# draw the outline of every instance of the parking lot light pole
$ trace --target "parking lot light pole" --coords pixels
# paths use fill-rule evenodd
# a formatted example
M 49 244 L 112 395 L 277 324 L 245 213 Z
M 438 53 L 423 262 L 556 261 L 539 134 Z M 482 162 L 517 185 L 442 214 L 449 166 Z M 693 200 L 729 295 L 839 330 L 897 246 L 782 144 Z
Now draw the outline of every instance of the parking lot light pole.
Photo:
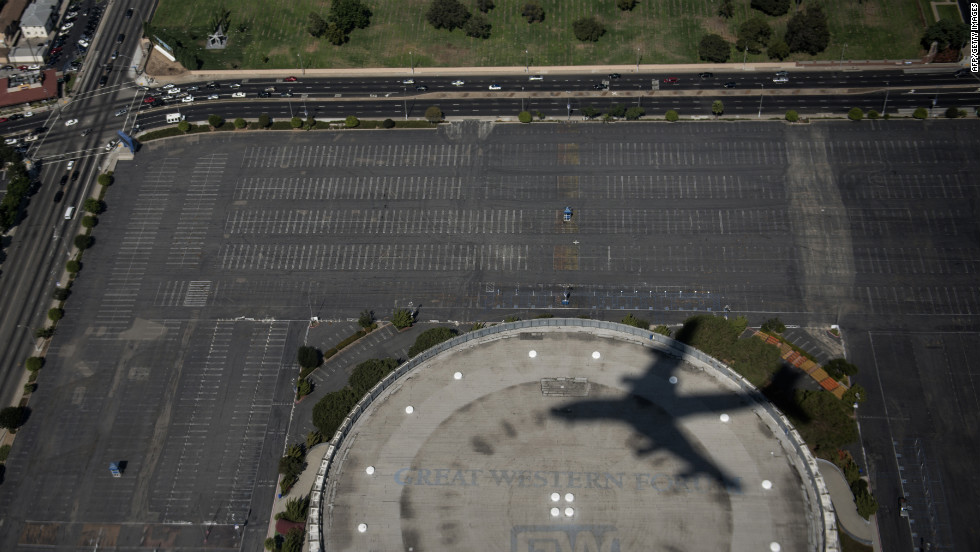
M 525 72 L 529 74 L 529 53 L 528 49 L 525 49 Z
M 756 118 L 761 118 L 762 105 L 764 96 L 764 83 L 759 83 L 762 88 L 762 89 L 760 93 L 760 102 L 759 106 L 758 117 Z
M 410 64 L 411 74 L 414 75 L 414 60 L 413 53 L 414 52 L 410 51 Z
M 306 76 L 305 75 L 305 68 L 302 61 L 301 55 L 298 51 L 297 53 L 297 56 L 299 60 L 301 67 L 301 69 L 302 75 Z
M 889 88 L 888 89 L 889 84 L 890 83 L 886 82 L 886 93 L 884 101 L 881 115 L 884 116 L 886 112 L 888 98 Z
M 846 42 L 845 44 L 843 44 L 841 56 L 839 65 L 839 69 L 842 68 L 842 65 L 844 57 L 844 53 L 846 50 L 847 46 Z
M 640 55 L 640 48 L 637 48 L 636 50 L 637 54 L 636 71 L 638 73 L 639 73 Z

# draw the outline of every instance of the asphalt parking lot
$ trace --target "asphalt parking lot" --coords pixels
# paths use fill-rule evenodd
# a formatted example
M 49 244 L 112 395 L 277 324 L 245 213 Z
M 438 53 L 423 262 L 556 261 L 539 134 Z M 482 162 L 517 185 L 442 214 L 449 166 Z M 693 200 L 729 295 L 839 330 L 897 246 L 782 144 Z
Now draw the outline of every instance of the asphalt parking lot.
M 893 447 L 882 433 L 907 418 L 924 420 L 901 428 L 901 437 L 916 440 L 946 488 L 949 542 L 962 549 L 980 548 L 980 538 L 962 521 L 980 517 L 971 497 L 980 490 L 958 453 L 978 450 L 977 408 L 960 407 L 965 426 L 932 424 L 951 415 L 950 392 L 969 405 L 974 368 L 953 360 L 950 377 L 936 378 L 921 356 L 895 354 L 873 371 L 873 351 L 912 332 L 935 332 L 941 350 L 951 338 L 976 342 L 980 256 L 975 209 L 980 136 L 975 121 L 865 122 L 790 126 L 780 123 L 498 125 L 467 121 L 435 131 L 222 133 L 147 144 L 132 163 L 120 163 L 91 249 L 48 356 L 31 421 L 19 435 L 0 494 L 4 510 L 0 549 L 18 550 L 40 545 L 90 545 L 94 527 L 124 546 L 144 541 L 184 547 L 208 537 L 210 547 L 236 549 L 240 542 L 235 524 L 264 525 L 275 486 L 275 463 L 299 419 L 290 419 L 295 350 L 304 338 L 310 316 L 345 321 L 367 308 L 386 318 L 395 307 L 417 310 L 420 320 L 488 321 L 546 313 L 620 320 L 629 310 L 659 323 L 677 323 L 693 313 L 732 311 L 756 324 L 773 315 L 804 327 L 841 323 L 849 353 L 863 369 L 857 379 L 874 395 L 862 410 L 870 471 L 883 498 L 900 486 Z M 913 534 L 893 510 L 883 512 L 886 549 L 911 549 Z M 109 461 L 126 461 L 124 478 L 110 478 Z M 949 449 L 939 427 L 957 432 L 958 449 Z M 889 399 L 901 403 L 901 415 L 884 407 Z M 246 540 L 266 531 L 244 526 Z M 561 221 L 565 206 L 573 208 L 571 221 Z M 316 383 L 325 389 L 337 384 L 328 377 Z M 920 400 L 925 377 L 931 400 Z

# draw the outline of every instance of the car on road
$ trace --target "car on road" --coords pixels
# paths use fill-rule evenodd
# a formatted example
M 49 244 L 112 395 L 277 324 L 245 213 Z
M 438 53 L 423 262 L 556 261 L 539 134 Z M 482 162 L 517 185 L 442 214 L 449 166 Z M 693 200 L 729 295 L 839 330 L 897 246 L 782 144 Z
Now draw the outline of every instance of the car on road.
M 621 78 L 621 74 L 617 73 L 612 73 L 608 75 L 608 78 L 613 79 L 617 79 Z
M 428 86 L 424 85 L 420 85 L 416 86 L 416 88 L 417 91 L 423 92 L 428 90 Z
M 172 83 L 168 83 L 164 85 L 163 84 L 162 88 L 168 90 L 173 88 L 176 86 Z
M 280 97 L 293 97 L 293 93 L 290 91 L 285 91 L 281 93 L 280 92 Z
M 73 172 L 71 176 L 71 180 L 72 182 L 76 182 L 79 178 L 80 176 L 80 172 L 76 170 L 76 171 Z M 116 141 L 118 144 L 118 138 Z
M 209 100 L 217 100 L 219 99 L 219 95 L 217 94 L 211 94 L 207 96 L 208 101 Z
M 267 98 L 271 97 L 271 93 L 269 92 L 261 91 L 263 92 L 260 92 L 256 95 L 260 98 Z
M 971 73 L 969 69 L 965 68 L 962 68 L 954 72 L 954 76 L 957 78 L 965 77 L 970 75 Z
M 32 142 L 37 140 L 38 136 L 35 134 L 31 134 L 24 138 L 25 143 L 26 142 Z
M 784 76 L 777 76 L 772 79 L 772 83 L 779 84 L 789 83 L 789 78 Z
M 533 76 L 529 76 L 529 81 L 543 81 L 544 79 L 542 75 L 531 75 Z
M 104 76 L 101 76 L 98 82 L 99 87 L 103 87 L 107 85 L 108 78 L 106 75 L 102 75 Z
M 114 114 L 116 117 L 124 115 L 128 112 L 128 108 L 123 107 L 116 111 Z
M 111 56 L 111 60 L 116 60 L 118 56 L 118 50 L 116 50 L 112 52 Z
M 117 44 L 121 44 L 124 42 L 125 38 L 125 34 L 121 33 L 117 36 L 116 42 Z
M 107 143 L 105 147 L 105 151 L 110 151 L 119 143 L 119 139 L 112 139 Z
M 71 171 L 74 167 L 75 163 L 75 160 L 69 160 L 67 164 L 66 169 L 67 171 Z
M 411 85 L 415 83 L 414 79 L 406 79 L 402 81 L 402 84 L 407 85 Z
M 149 96 L 148 96 L 144 98 L 142 103 L 147 104 L 153 103 L 155 101 L 155 97 Z
M 598 84 L 594 84 L 592 88 L 595 90 L 604 90 L 608 89 L 608 86 L 602 83 L 596 83 Z
M 490 84 L 488 88 L 489 90 L 493 91 L 502 90 L 502 88 L 500 85 L 496 84 Z
M 702 79 L 712 78 L 714 76 L 713 73 L 709 72 L 702 72 L 697 75 Z
M 66 121 L 65 122 L 65 126 L 72 126 L 77 124 L 78 123 L 78 119 L 70 119 Z
M 460 80 L 456 80 L 451 83 L 454 86 L 459 87 L 464 85 L 465 84 L 464 81 Z
M 91 134 L 91 133 L 93 129 L 91 128 L 86 128 L 81 132 L 81 136 L 83 137 L 88 135 Z
M 33 117 L 34 115 L 35 114 L 31 111 L 27 111 L 23 113 L 23 117 L 26 118 Z
M 125 17 L 127 18 L 131 18 L 134 12 L 134 10 L 133 8 L 129 8 L 125 13 Z
M 285 78 L 282 80 L 285 82 L 298 82 L 298 81 L 297 77 L 293 76 L 289 76 Z
M 66 184 L 68 182 L 69 176 L 68 174 L 65 174 L 61 177 L 59 185 L 60 184 L 62 186 Z
M 234 92 L 231 96 L 231 97 L 236 98 L 242 98 L 246 97 L 246 93 L 245 92 L 237 91 L 239 92 Z
M 789 72 L 787 71 L 779 71 L 775 73 L 776 78 L 777 77 L 787 77 L 789 76 Z
M 190 103 L 194 101 L 194 97 L 193 95 L 189 95 L 181 99 L 182 103 Z
M 726 82 L 724 85 L 725 88 L 735 88 L 737 85 L 738 84 L 734 81 L 728 81 L 730 82 Z
M 680 80 L 676 77 L 667 77 L 663 79 L 663 83 L 670 84 L 675 84 Z
M 53 202 L 55 203 L 59 203 L 62 199 L 64 197 L 64 193 L 62 190 L 58 190 L 54 196 L 53 198 Z
M 181 93 L 181 89 L 177 87 L 173 87 L 169 88 L 168 93 L 170 95 L 174 95 L 179 94 Z
M 192 85 L 193 86 L 189 86 L 184 89 L 185 90 L 189 92 L 194 91 L 198 91 L 200 87 L 196 86 Z
M 7 122 L 9 119 L 5 117 L 0 117 L 0 123 Z
M 4 142 L 7 145 L 14 145 L 18 143 L 20 139 L 14 138 L 6 138 Z
M 23 71 L 27 70 L 29 66 L 25 65 L 19 65 L 17 68 L 18 70 Z
M 241 84 L 239 83 L 231 83 L 228 85 L 232 88 L 236 88 L 234 89 L 240 88 Z
M 216 89 L 220 88 L 220 84 L 217 83 L 212 81 L 206 84 L 206 88 L 209 89 Z
M 9 120 L 16 120 L 23 119 L 25 115 L 18 113 L 14 113 L 9 116 Z

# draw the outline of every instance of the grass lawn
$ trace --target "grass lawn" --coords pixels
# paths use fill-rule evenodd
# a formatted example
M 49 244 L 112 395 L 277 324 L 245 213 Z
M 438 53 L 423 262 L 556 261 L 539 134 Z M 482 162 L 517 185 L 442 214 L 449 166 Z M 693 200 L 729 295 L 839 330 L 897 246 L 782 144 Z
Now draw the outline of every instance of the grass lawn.
M 957 22 L 963 22 L 962 16 L 956 4 L 943 4 L 936 6 L 940 19 L 945 19 Z
M 631 13 L 618 10 L 612 0 L 536 0 L 545 10 L 545 22 L 530 25 L 519 15 L 527 0 L 495 0 L 496 8 L 487 15 L 493 27 L 490 40 L 467 38 L 462 31 L 437 31 L 424 20 L 430 0 L 363 0 L 373 12 L 370 28 L 353 31 L 348 44 L 337 47 L 306 33 L 309 12 L 327 16 L 330 0 L 239 0 L 233 3 L 216 0 L 161 0 L 152 23 L 163 40 L 200 48 L 199 56 L 207 68 L 253 68 L 257 69 L 296 68 L 397 67 L 482 66 L 523 66 L 526 60 L 532 65 L 636 64 L 638 54 L 642 63 L 697 63 L 696 45 L 703 35 L 714 31 L 734 43 L 738 25 L 756 12 L 749 9 L 750 0 L 735 0 L 736 15 L 728 21 L 717 16 L 718 0 L 642 0 Z M 823 0 L 833 38 L 827 50 L 818 56 L 795 54 L 790 60 L 839 59 L 843 50 L 846 59 L 892 59 L 916 57 L 919 53 L 918 41 L 925 24 L 920 0 Z M 223 51 L 203 50 L 209 22 L 223 5 L 230 11 L 229 47 Z M 573 37 L 571 22 L 585 15 L 595 15 L 608 30 L 597 43 L 581 43 Z M 775 18 L 767 17 L 777 36 L 782 36 L 790 15 Z M 770 61 L 764 54 L 747 56 L 749 61 Z M 742 54 L 733 53 L 732 62 L 742 62 Z M 474 1 L 463 0 L 474 13 Z

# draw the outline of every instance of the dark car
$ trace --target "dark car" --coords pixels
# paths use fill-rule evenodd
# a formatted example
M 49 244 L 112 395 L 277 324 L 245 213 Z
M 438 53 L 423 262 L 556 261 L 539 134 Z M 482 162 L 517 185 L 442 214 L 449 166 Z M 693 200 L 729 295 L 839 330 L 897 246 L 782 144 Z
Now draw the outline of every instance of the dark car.
M 55 195 L 53 199 L 54 203 L 59 203 L 62 199 L 64 195 L 64 191 L 58 190 Z
M 35 134 L 40 134 L 46 132 L 48 129 L 48 127 L 40 126 L 33 130 Z
M 271 94 L 272 93 L 263 91 L 258 93 L 258 97 L 263 98 L 267 98 L 271 97 Z
M 280 97 L 293 97 L 293 93 L 289 91 L 285 91 L 280 94 Z
M 125 34 L 121 33 L 117 36 L 116 43 L 118 44 L 122 44 L 125 39 Z
M 612 73 L 607 76 L 611 79 L 616 79 L 621 78 L 621 75 L 617 73 Z
M 60 185 L 63 186 L 68 182 L 69 176 L 68 174 L 64 174 L 61 178 L 60 181 Z
M 714 76 L 713 73 L 709 72 L 702 72 L 698 74 L 699 77 L 703 79 L 711 78 Z
M 962 68 L 953 73 L 956 78 L 958 78 L 965 77 L 970 75 L 971 74 L 970 70 L 965 68 Z
M 725 88 L 733 88 L 737 86 L 737 83 L 734 81 L 728 81 L 730 82 L 726 82 L 724 85 Z
M 71 180 L 72 182 L 76 182 L 78 179 L 80 175 L 80 172 L 76 170 L 76 171 L 73 172 L 71 176 Z
M 16 113 L 14 114 L 9 115 L 9 119 L 12 120 L 16 120 L 24 118 L 24 114 Z
M 101 76 L 98 82 L 99 87 L 103 87 L 107 85 L 108 78 L 106 75 L 102 75 L 104 76 Z
M 206 88 L 211 89 L 216 89 L 221 88 L 219 84 L 215 82 L 210 82 L 206 84 Z
M 594 90 L 604 90 L 608 87 L 606 85 L 599 83 L 598 84 L 594 84 L 593 87 Z
M 131 18 L 134 12 L 134 10 L 133 8 L 129 8 L 125 13 L 125 17 L 127 18 Z

